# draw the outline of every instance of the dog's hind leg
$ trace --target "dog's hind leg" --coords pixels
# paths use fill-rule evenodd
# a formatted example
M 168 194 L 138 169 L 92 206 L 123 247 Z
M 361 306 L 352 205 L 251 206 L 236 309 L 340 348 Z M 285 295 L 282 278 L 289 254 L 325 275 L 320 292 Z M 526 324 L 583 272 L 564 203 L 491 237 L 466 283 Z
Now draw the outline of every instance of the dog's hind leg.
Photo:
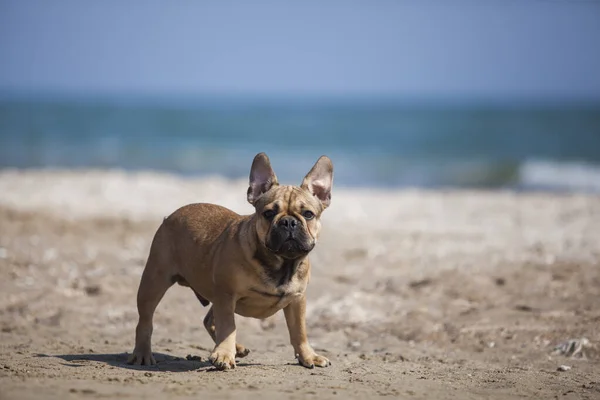
M 204 325 L 212 339 L 216 342 L 216 331 L 214 321 L 213 308 L 212 305 L 204 319 Z M 246 356 L 250 353 L 250 350 L 246 348 L 242 345 L 236 342 L 236 358 L 242 358 Z
M 151 350 L 151 338 L 153 330 L 153 318 L 156 308 L 166 292 L 175 282 L 173 278 L 169 273 L 169 264 L 171 261 L 169 255 L 162 252 L 163 246 L 157 246 L 153 243 L 146 266 L 143 273 L 137 295 L 137 306 L 139 315 L 139 319 L 136 330 L 135 347 L 132 354 L 128 360 L 128 364 L 141 365 L 155 365 L 156 363 Z

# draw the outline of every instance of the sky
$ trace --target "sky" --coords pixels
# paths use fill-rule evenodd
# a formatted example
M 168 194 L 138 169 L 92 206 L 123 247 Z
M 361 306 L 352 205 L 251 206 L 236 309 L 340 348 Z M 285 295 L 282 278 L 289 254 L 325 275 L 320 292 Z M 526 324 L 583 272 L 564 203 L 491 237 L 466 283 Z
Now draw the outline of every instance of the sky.
M 347 1 L 308 1 L 298 2 L 264 1 L 241 2 L 227 1 L 95 1 L 73 0 L 36 1 L 0 0 L 0 92 L 153 95 L 198 95 L 213 94 L 280 95 L 391 96 L 410 98 L 567 99 L 600 99 L 600 1 L 565 0 Z

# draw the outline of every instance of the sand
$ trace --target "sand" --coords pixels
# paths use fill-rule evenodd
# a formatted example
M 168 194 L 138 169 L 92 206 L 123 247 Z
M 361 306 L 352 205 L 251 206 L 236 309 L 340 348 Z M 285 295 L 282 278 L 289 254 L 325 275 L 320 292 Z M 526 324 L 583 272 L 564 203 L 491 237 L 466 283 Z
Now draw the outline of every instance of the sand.
M 156 312 L 153 345 L 159 364 L 151 368 L 125 365 L 127 353 L 132 351 L 136 318 L 135 294 L 153 234 L 164 216 L 189 202 L 215 202 L 242 213 L 252 212 L 245 200 L 246 183 L 218 178 L 186 179 L 152 172 L 129 174 L 118 171 L 0 171 L 0 399 L 127 398 L 263 398 L 373 398 L 382 397 L 443 399 L 524 398 L 600 399 L 600 197 L 592 195 L 455 190 L 376 190 L 335 187 L 331 207 L 324 216 L 322 238 L 312 255 L 313 275 L 308 291 L 309 341 L 332 360 L 331 368 L 310 370 L 296 365 L 282 314 L 267 322 L 237 317 L 238 339 L 253 351 L 234 371 L 214 372 L 206 360 L 213 343 L 201 324 L 206 311 L 188 288 L 176 286 L 170 289 Z M 554 347 L 568 340 L 588 339 L 574 356 L 554 353 Z

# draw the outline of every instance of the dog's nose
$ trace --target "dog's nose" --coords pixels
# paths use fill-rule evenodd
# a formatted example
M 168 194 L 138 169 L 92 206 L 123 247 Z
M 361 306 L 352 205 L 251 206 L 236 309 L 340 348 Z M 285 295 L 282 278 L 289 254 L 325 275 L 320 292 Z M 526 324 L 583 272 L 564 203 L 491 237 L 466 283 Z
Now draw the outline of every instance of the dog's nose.
M 298 220 L 295 218 L 291 216 L 283 216 L 278 222 L 278 226 L 287 228 L 289 230 L 294 230 L 298 224 Z

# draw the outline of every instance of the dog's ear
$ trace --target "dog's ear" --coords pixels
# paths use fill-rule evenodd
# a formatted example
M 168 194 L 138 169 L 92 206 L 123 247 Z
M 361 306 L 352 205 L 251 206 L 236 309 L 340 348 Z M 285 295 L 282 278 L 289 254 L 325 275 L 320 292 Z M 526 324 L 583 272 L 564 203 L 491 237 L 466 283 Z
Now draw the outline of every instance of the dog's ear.
M 321 156 L 303 180 L 301 187 L 307 190 L 312 194 L 319 199 L 323 206 L 323 208 L 327 208 L 330 204 L 331 200 L 331 192 L 333 181 L 333 165 L 330 159 L 326 156 Z
M 258 153 L 254 159 L 251 168 L 249 180 L 249 187 L 247 193 L 247 199 L 250 204 L 254 205 L 259 197 L 273 187 L 278 185 L 278 180 L 270 164 L 270 160 L 265 153 Z

